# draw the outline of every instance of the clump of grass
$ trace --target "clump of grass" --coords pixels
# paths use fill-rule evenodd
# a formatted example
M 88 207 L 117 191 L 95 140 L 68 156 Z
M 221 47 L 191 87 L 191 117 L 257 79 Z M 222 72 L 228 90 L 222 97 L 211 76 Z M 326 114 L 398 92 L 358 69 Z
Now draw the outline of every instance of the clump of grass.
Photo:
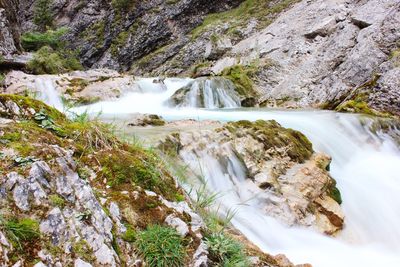
M 173 228 L 156 225 L 147 226 L 147 229 L 139 233 L 135 242 L 136 247 L 146 262 L 149 266 L 166 267 L 175 267 L 184 266 L 186 255 L 183 239 Z
M 6 220 L 0 216 L 0 229 L 4 231 L 15 247 L 22 250 L 25 245 L 30 242 L 40 237 L 39 227 L 39 223 L 32 219 L 27 218 L 23 219 L 16 219 Z
M 242 244 L 232 238 L 228 236 L 222 232 L 213 233 L 206 237 L 206 243 L 209 248 L 210 258 L 213 262 L 215 266 L 234 267 L 246 267 L 251 265 L 248 258 L 244 252 L 244 248 Z

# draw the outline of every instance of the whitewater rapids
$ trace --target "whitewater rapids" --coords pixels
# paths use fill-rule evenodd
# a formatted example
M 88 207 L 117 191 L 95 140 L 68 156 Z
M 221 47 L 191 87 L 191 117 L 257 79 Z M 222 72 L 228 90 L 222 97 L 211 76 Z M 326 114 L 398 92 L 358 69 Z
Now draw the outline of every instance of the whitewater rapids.
M 266 216 L 235 193 L 239 190 L 224 174 L 216 159 L 205 157 L 195 159 L 183 158 L 192 168 L 202 167 L 210 191 L 223 193 L 219 199 L 225 210 L 232 209 L 238 210 L 231 223 L 248 238 L 266 252 L 273 254 L 283 253 L 292 261 L 298 263 L 310 263 L 314 266 L 328 267 L 347 266 L 400 266 L 400 181 L 400 151 L 391 138 L 383 133 L 371 133 L 367 124 L 373 119 L 354 114 L 342 114 L 325 111 L 287 111 L 256 109 L 216 109 L 210 110 L 191 108 L 172 108 L 165 105 L 166 101 L 180 88 L 188 84 L 191 79 L 169 79 L 165 80 L 166 90 L 159 90 L 149 80 L 143 79 L 141 86 L 145 89 L 143 93 L 131 93 L 116 101 L 101 102 L 89 106 L 77 108 L 76 112 L 88 111 L 92 113 L 100 112 L 104 115 L 113 116 L 117 119 L 133 113 L 149 113 L 161 115 L 168 120 L 186 119 L 231 121 L 242 120 L 274 119 L 283 126 L 299 130 L 307 136 L 313 144 L 314 150 L 332 155 L 331 174 L 337 181 L 337 185 L 342 194 L 343 202 L 342 207 L 345 214 L 345 228 L 341 234 L 335 238 L 325 236 L 309 229 L 285 226 L 271 217 Z

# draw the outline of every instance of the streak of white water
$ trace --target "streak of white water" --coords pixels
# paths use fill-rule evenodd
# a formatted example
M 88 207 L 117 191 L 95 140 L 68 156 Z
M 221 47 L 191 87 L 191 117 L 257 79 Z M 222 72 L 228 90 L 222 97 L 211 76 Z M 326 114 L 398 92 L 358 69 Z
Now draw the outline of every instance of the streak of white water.
M 240 96 L 236 93 L 235 88 L 232 82 L 224 78 L 218 77 L 214 77 L 212 78 L 200 78 L 194 81 L 188 85 L 189 91 L 186 96 L 183 102 L 178 105 L 180 107 L 203 108 L 202 107 L 209 109 L 224 108 L 235 108 L 240 107 Z
M 113 113 L 112 110 L 118 110 L 118 113 L 150 113 L 152 114 L 161 113 L 168 108 L 164 104 L 177 90 L 186 85 L 192 80 L 190 79 L 165 79 L 164 84 L 152 82 L 155 80 L 151 78 L 149 78 L 138 80 L 138 84 L 142 92 L 134 92 L 126 94 L 118 101 L 107 101 L 93 104 L 88 109 L 93 112 Z M 84 111 L 87 107 L 81 107 L 74 110 L 80 112 Z
M 39 92 L 38 99 L 41 100 L 51 106 L 61 111 L 63 111 L 64 108 L 60 95 L 55 88 L 53 81 L 54 80 L 41 78 L 36 78 L 35 81 L 35 86 L 38 88 Z
M 101 110 L 105 113 L 118 115 L 126 113 L 143 112 L 157 113 L 170 120 L 187 118 L 220 120 L 225 121 L 245 119 L 249 120 L 266 119 L 274 119 L 283 125 L 303 132 L 313 143 L 315 150 L 325 152 L 332 155 L 331 174 L 337 181 L 342 194 L 346 225 L 345 229 L 341 235 L 335 239 L 314 232 L 305 228 L 286 227 L 274 219 L 263 214 L 253 202 L 246 202 L 246 205 L 241 205 L 246 199 L 246 194 L 240 194 L 240 188 L 235 184 L 244 183 L 240 168 L 233 164 L 237 178 L 233 180 L 228 177 L 225 170 L 217 160 L 208 155 L 204 155 L 199 158 L 190 158 L 190 154 L 184 159 L 195 169 L 198 164 L 202 165 L 210 190 L 225 192 L 220 200 L 225 208 L 239 208 L 232 223 L 252 241 L 265 251 L 273 253 L 283 253 L 296 262 L 309 262 L 316 266 L 326 267 L 335 266 L 400 266 L 400 198 L 400 154 L 398 149 L 389 138 L 383 135 L 376 137 L 361 125 L 358 115 L 341 114 L 319 111 L 276 111 L 246 110 L 216 111 L 193 109 L 170 109 L 160 106 L 167 94 L 161 99 L 154 100 L 154 95 L 148 97 L 148 102 L 144 102 L 144 96 L 140 97 L 142 103 L 137 106 L 132 104 L 133 96 L 128 96 L 114 103 L 108 102 L 96 104 L 89 107 L 92 112 Z M 152 101 L 155 106 L 151 106 Z

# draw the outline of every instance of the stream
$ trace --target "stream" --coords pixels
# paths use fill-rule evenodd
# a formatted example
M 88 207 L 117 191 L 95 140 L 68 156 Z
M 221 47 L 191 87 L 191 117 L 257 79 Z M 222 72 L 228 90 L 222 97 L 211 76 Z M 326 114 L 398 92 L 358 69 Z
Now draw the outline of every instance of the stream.
M 138 82 L 142 89 L 142 93 L 130 93 L 114 101 L 106 101 L 74 109 L 77 113 L 87 111 L 94 114 L 99 112 L 109 120 L 124 120 L 134 113 L 146 113 L 157 114 L 169 121 L 184 119 L 229 121 L 244 120 L 275 120 L 283 126 L 301 131 L 311 140 L 315 151 L 324 152 L 333 157 L 330 174 L 337 180 L 337 185 L 341 192 L 343 200 L 342 208 L 345 214 L 345 229 L 336 237 L 329 237 L 306 228 L 296 227 L 287 227 L 275 219 L 264 214 L 257 205 L 257 196 L 249 196 L 246 186 L 244 172 L 239 165 L 233 166 L 235 179 L 229 179 L 219 161 L 207 155 L 195 158 L 190 154 L 180 156 L 193 170 L 201 169 L 210 192 L 220 192 L 221 196 L 218 201 L 225 211 L 234 209 L 236 213 L 232 221 L 233 226 L 239 230 L 250 240 L 266 252 L 273 254 L 284 254 L 294 263 L 310 263 L 314 266 L 330 267 L 345 266 L 400 266 L 400 152 L 398 147 L 389 136 L 381 132 L 372 133 L 369 126 L 374 119 L 362 115 L 337 113 L 328 111 L 310 110 L 273 110 L 252 108 L 228 108 L 202 109 L 194 107 L 175 108 L 167 105 L 168 99 L 179 89 L 193 81 L 189 79 L 165 79 L 165 87 L 153 83 L 151 79 L 143 79 Z M 55 100 L 54 89 L 44 81 L 46 102 L 59 108 L 59 102 Z M 149 134 L 154 133 L 156 128 L 149 128 Z M 205 94 L 201 97 L 206 97 L 211 94 Z M 197 102 L 193 99 L 187 102 Z M 233 101 L 227 101 L 232 106 Z M 145 129 L 141 134 L 147 134 Z

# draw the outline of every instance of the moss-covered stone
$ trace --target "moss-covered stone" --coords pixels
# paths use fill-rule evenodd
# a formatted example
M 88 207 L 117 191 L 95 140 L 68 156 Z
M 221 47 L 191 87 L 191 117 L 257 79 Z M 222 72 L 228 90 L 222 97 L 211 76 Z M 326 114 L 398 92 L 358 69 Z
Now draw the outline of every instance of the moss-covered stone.
M 306 136 L 299 132 L 292 129 L 284 128 L 274 120 L 268 121 L 260 120 L 253 122 L 242 120 L 243 121 L 231 122 L 224 127 L 233 133 L 236 133 L 238 129 L 246 129 L 251 136 L 257 140 L 263 143 L 266 150 L 272 148 L 281 148 L 286 147 L 288 148 L 287 153 L 290 158 L 298 162 L 303 162 L 311 157 L 313 151 L 311 142 L 307 138 Z

